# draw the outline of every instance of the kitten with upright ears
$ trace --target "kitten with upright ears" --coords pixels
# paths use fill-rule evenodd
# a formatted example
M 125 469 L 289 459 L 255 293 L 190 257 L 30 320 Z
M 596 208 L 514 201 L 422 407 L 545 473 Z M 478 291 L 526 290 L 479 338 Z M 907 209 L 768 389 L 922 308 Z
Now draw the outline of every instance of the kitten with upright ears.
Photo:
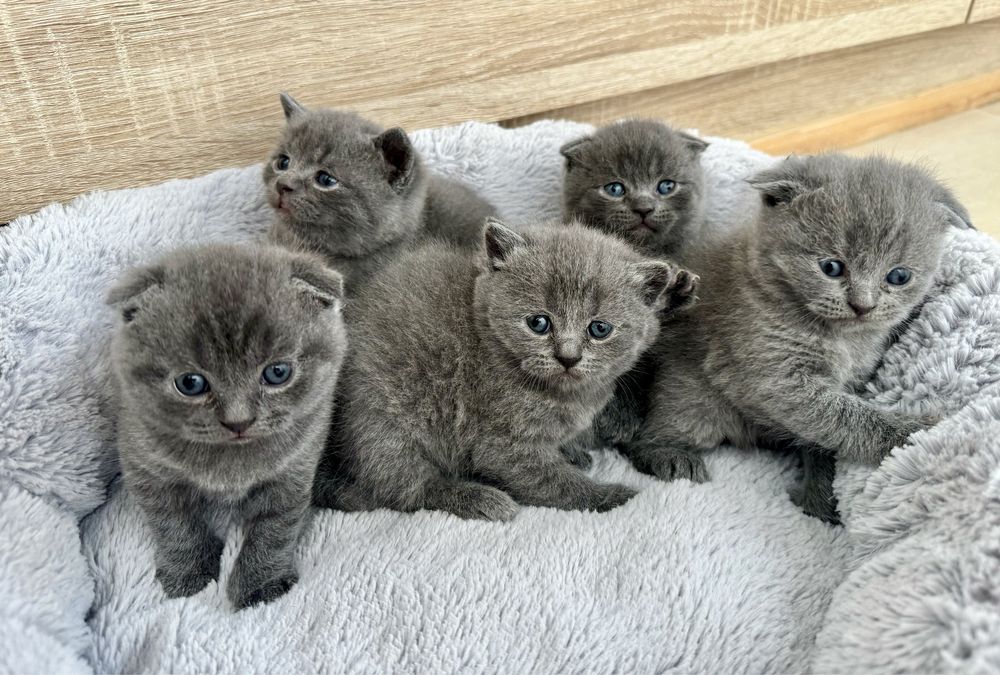
M 587 427 L 611 396 L 616 378 L 629 369 L 659 331 L 659 315 L 669 303 L 680 303 L 694 291 L 695 279 L 671 264 L 642 257 L 625 243 L 575 224 L 538 226 L 516 233 L 496 221 L 489 221 L 484 234 L 485 253 L 475 256 L 446 245 L 431 245 L 406 254 L 376 275 L 353 302 L 357 324 L 345 377 L 345 402 L 336 445 L 350 476 L 349 484 L 337 491 L 334 476 L 318 477 L 317 503 L 351 509 L 386 507 L 404 511 L 443 510 L 467 519 L 510 520 L 522 504 L 566 509 L 606 511 L 625 502 L 636 493 L 624 485 L 595 483 L 561 454 L 558 446 Z
M 349 291 L 417 239 L 438 238 L 472 249 L 478 246 L 481 229 L 487 217 L 495 215 L 495 209 L 464 184 L 428 172 L 406 133 L 399 126 L 386 130 L 352 112 L 321 108 L 308 109 L 286 94 L 280 96 L 286 119 L 285 129 L 262 173 L 268 200 L 276 214 L 271 236 L 278 243 L 323 254 L 331 265 L 345 274 Z
M 653 120 L 629 119 L 602 127 L 591 135 L 571 141 L 559 149 L 565 159 L 564 198 L 564 216 L 626 240 L 648 255 L 670 257 L 682 260 L 686 245 L 698 237 L 702 224 L 705 181 L 700 159 L 708 143 L 696 137 Z
M 924 299 L 938 266 L 950 230 L 971 227 L 966 211 L 945 188 L 920 169 L 878 157 L 856 158 L 830 154 L 810 157 L 793 157 L 752 177 L 750 184 L 761 193 L 762 205 L 758 218 L 690 261 L 704 279 L 698 306 L 664 326 L 657 348 L 658 369 L 651 408 L 638 441 L 626 447 L 637 466 L 664 479 L 683 477 L 699 481 L 708 480 L 702 452 L 726 442 L 745 448 L 758 443 L 790 443 L 803 451 L 805 481 L 792 498 L 808 513 L 830 521 L 838 520 L 832 482 L 835 458 L 875 465 L 930 421 L 880 410 L 858 395 L 876 368 L 895 330 Z
M 227 595 L 236 609 L 271 600 L 285 593 L 298 580 L 292 555 L 309 505 L 315 471 L 327 437 L 334 391 L 347 344 L 340 309 L 343 296 L 343 278 L 316 258 L 274 247 L 211 246 L 174 252 L 156 263 L 131 270 L 109 293 L 108 302 L 118 308 L 122 318 L 113 341 L 112 360 L 119 387 L 118 445 L 125 486 L 141 507 L 154 538 L 156 575 L 168 597 L 192 596 L 218 577 L 223 544 L 215 531 L 234 519 L 246 524 L 246 536 L 227 586 Z

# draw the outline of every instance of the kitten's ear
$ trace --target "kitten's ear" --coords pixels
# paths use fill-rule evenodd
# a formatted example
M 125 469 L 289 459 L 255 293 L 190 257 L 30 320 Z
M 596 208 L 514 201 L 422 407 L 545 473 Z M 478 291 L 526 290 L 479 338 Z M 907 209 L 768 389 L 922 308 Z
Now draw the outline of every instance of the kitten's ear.
M 119 308 L 123 320 L 127 323 L 131 322 L 141 306 L 142 297 L 151 289 L 163 285 L 167 272 L 162 264 L 132 268 L 110 288 L 106 297 L 106 303 Z
M 697 157 L 701 155 L 706 150 L 710 143 L 686 132 L 678 132 L 679 135 L 687 149 L 691 152 L 692 156 Z
M 297 115 L 305 113 L 307 109 L 286 92 L 280 92 L 280 99 L 284 114 L 286 119 L 290 119 Z
M 685 269 L 677 267 L 664 261 L 646 261 L 633 264 L 632 268 L 639 282 L 642 296 L 646 304 L 669 313 L 688 307 L 694 304 L 699 283 L 699 277 Z
M 573 169 L 581 164 L 583 154 L 587 146 L 591 143 L 592 139 L 589 135 L 569 142 L 565 144 L 560 148 L 559 152 L 566 160 L 566 166 L 567 170 Z
M 390 170 L 389 181 L 394 188 L 400 189 L 408 183 L 412 175 L 416 159 L 416 153 L 406 132 L 398 127 L 393 127 L 374 138 L 374 145 L 381 153 Z
M 324 309 L 339 309 L 344 300 L 344 279 L 342 274 L 326 266 L 319 261 L 306 258 L 296 258 L 292 264 L 291 280 L 294 286 L 312 301 L 317 303 Z
M 759 172 L 746 181 L 760 193 L 765 206 L 770 207 L 789 204 L 796 198 L 810 191 L 809 187 L 798 179 L 790 172 L 786 170 L 785 162 L 777 167 Z
M 498 270 L 503 268 L 511 253 L 518 248 L 527 244 L 526 240 L 519 234 L 506 226 L 496 218 L 487 218 L 484 233 L 485 249 L 491 269 Z
M 949 192 L 934 203 L 943 213 L 947 222 L 951 225 L 959 229 L 976 229 L 972 223 L 968 212 Z

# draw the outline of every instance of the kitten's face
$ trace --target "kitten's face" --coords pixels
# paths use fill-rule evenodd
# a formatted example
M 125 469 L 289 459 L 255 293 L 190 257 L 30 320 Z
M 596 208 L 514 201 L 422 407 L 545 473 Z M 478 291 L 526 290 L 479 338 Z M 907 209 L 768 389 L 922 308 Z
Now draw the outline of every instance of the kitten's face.
M 334 381 L 346 344 L 338 307 L 341 277 L 310 259 L 282 251 L 218 246 L 178 253 L 156 269 L 155 280 L 130 297 L 117 299 L 124 317 L 115 345 L 116 366 L 130 410 L 139 412 L 143 425 L 161 436 L 175 437 L 172 452 L 182 455 L 186 447 L 197 453 L 207 446 L 248 446 L 248 451 L 289 437 L 302 416 L 314 413 L 318 402 L 331 395 L 329 382 Z
M 646 260 L 619 241 L 573 224 L 567 227 L 530 229 L 523 237 L 507 230 L 506 244 L 494 247 L 487 270 L 476 281 L 476 302 L 493 338 L 498 342 L 502 353 L 531 386 L 569 390 L 583 387 L 608 386 L 631 367 L 658 334 L 660 312 L 665 308 L 665 289 L 678 281 L 678 270 L 665 263 Z M 488 252 L 491 235 L 487 228 Z
M 684 225 L 699 216 L 704 181 L 699 156 L 706 146 L 703 141 L 653 121 L 630 120 L 603 127 L 592 136 L 568 143 L 560 150 L 567 160 L 564 190 L 564 215 L 607 233 L 623 238 L 650 255 L 673 253 L 682 242 Z
M 419 225 L 419 217 L 423 202 L 423 187 L 416 155 L 403 131 L 396 129 L 385 132 L 378 126 L 353 113 L 326 109 L 307 110 L 296 104 L 291 108 L 286 104 L 287 123 L 280 140 L 264 167 L 263 176 L 267 198 L 282 224 L 313 249 L 335 257 L 356 257 L 365 255 Z
M 762 193 L 764 202 L 757 228 L 757 257 L 765 283 L 775 283 L 809 315 L 837 329 L 847 331 L 883 329 L 904 319 L 926 294 L 938 266 L 946 234 L 951 224 L 961 224 L 964 211 L 942 187 L 918 169 L 875 157 L 854 159 L 835 154 L 801 159 L 793 158 L 751 180 Z

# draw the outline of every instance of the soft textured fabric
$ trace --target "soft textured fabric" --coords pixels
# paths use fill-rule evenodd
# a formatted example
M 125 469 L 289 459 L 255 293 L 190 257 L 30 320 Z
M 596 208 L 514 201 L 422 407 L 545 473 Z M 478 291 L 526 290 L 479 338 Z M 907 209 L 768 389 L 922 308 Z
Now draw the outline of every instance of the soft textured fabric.
M 190 599 L 166 600 L 155 580 L 150 539 L 137 506 L 117 484 L 107 489 L 115 469 L 107 346 L 114 317 L 101 298 L 121 269 L 186 243 L 259 239 L 271 217 L 260 193 L 258 166 L 138 190 L 98 193 L 52 207 L 0 229 L 0 520 L 0 628 L 0 672 L 223 672 L 504 670 L 510 672 L 650 671 L 765 672 L 856 670 L 994 670 L 1000 667 L 998 594 L 1000 386 L 998 380 L 1000 251 L 986 236 L 956 235 L 939 282 L 920 317 L 889 353 L 869 392 L 879 405 L 948 416 L 876 469 L 849 467 L 837 479 L 848 527 L 837 529 L 801 515 L 784 494 L 796 473 L 788 460 L 760 452 L 722 450 L 709 456 L 712 483 L 664 483 L 637 474 L 614 452 L 598 455 L 593 474 L 643 488 L 632 502 L 605 515 L 525 508 L 511 524 L 466 522 L 441 513 L 316 513 L 298 548 L 299 585 L 275 603 L 233 614 L 223 590 L 242 536 L 237 527 L 228 535 L 220 581 Z M 413 135 L 432 170 L 463 179 L 484 194 L 513 223 L 559 215 L 562 143 L 588 131 L 581 124 L 542 122 L 516 131 L 473 123 Z M 743 179 L 774 160 L 739 143 L 714 139 L 704 158 L 709 180 L 709 219 L 719 229 L 751 216 L 758 200 Z

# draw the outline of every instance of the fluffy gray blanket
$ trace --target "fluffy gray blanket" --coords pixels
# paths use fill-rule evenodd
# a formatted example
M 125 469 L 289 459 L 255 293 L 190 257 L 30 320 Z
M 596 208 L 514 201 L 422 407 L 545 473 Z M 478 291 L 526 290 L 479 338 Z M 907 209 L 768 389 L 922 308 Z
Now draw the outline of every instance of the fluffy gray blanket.
M 603 515 L 526 507 L 511 524 L 466 522 L 442 513 L 316 513 L 297 551 L 301 582 L 273 604 L 233 614 L 225 601 L 224 585 L 243 535 L 235 527 L 224 550 L 222 580 L 189 599 L 166 600 L 155 580 L 150 538 L 135 504 L 116 482 L 107 348 L 113 315 L 102 303 L 103 292 L 123 268 L 185 243 L 259 238 L 271 217 L 261 198 L 257 166 L 136 190 L 95 193 L 17 220 L 0 234 L 0 672 L 164 672 L 441 671 L 588 672 L 996 671 L 1000 666 L 1000 378 L 1000 248 L 981 233 L 956 233 L 929 303 L 890 353 L 868 392 L 881 406 L 947 417 L 877 468 L 842 467 L 837 483 L 847 527 L 835 528 L 803 516 L 784 494 L 795 475 L 788 461 L 765 453 L 724 449 L 710 456 L 711 484 L 661 483 L 638 474 L 613 452 L 597 456 L 593 473 L 643 489 L 625 506 Z M 558 215 L 561 163 L 557 147 L 588 129 L 571 123 L 543 122 L 516 131 L 475 123 L 414 134 L 431 168 L 473 184 L 513 222 Z M 751 215 L 757 201 L 742 180 L 773 160 L 738 143 L 715 138 L 704 157 L 711 185 L 710 218 L 720 228 Z

